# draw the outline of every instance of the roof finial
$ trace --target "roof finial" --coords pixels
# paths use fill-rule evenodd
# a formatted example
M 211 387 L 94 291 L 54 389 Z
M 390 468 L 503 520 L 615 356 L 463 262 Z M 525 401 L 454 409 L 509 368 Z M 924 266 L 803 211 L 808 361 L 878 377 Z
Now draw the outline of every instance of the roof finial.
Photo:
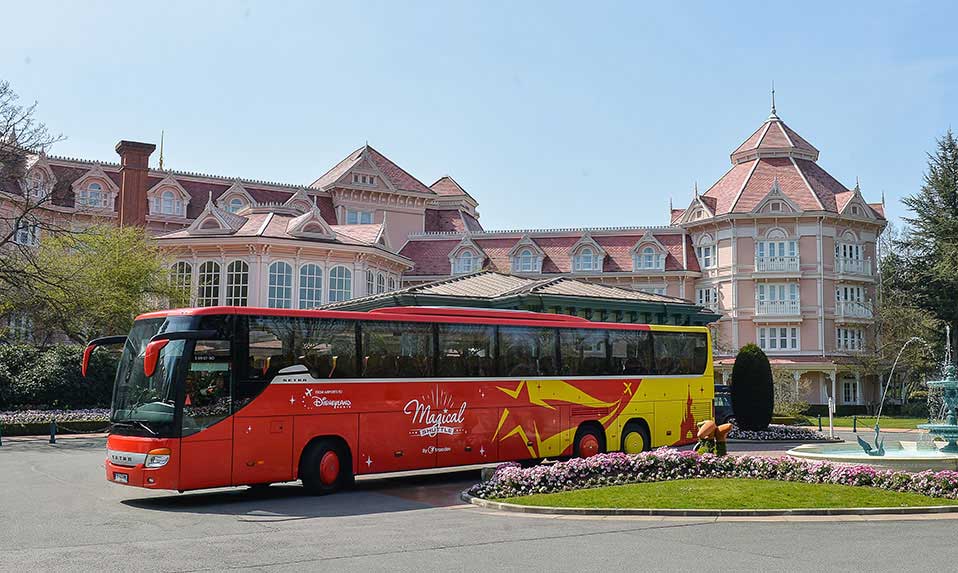
M 860 191 L 859 175 L 858 177 L 856 174 L 856 180 L 855 191 Z
M 162 171 L 164 170 L 164 137 L 165 133 L 164 130 L 161 130 L 161 140 L 160 144 L 159 163 L 159 170 Z
M 212 191 L 209 191 L 208 197 L 208 201 L 207 205 L 211 207 L 213 203 L 212 198 Z
M 884 208 L 885 205 L 885 194 L 884 190 L 882 190 L 881 195 L 881 203 Z
M 775 94 L 774 81 L 772 81 L 771 92 L 771 108 L 769 118 L 769 120 L 778 119 L 775 102 Z
M 694 181 L 694 196 L 697 198 L 699 195 L 699 193 L 697 185 L 697 181 L 698 180 Z
M 673 205 L 672 197 L 670 195 L 669 200 L 669 205 L 670 217 L 673 210 L 674 210 Z

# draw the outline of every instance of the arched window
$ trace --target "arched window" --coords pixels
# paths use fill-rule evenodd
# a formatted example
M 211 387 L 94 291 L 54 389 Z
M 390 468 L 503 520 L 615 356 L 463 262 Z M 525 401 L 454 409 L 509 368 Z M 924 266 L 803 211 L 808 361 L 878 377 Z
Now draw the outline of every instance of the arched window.
M 657 267 L 657 259 L 655 251 L 652 247 L 645 247 L 643 250 L 643 264 L 644 268 L 651 269 Z
M 292 308 L 292 280 L 293 276 L 291 264 L 281 261 L 276 261 L 271 264 L 268 269 L 268 307 L 273 308 Z
M 27 189 L 29 194 L 34 197 L 41 197 L 46 191 L 46 186 L 47 179 L 45 174 L 41 169 L 37 168 L 27 177 Z
M 702 268 L 711 268 L 715 266 L 717 262 L 715 254 L 715 249 L 711 235 L 703 235 L 699 240 L 696 249 L 696 253 L 699 263 Z
M 81 204 L 90 207 L 104 207 L 105 203 L 102 191 L 102 187 L 99 183 L 93 182 L 87 186 L 85 201 L 81 194 Z
M 371 270 L 366 270 L 366 296 L 371 295 L 375 293 L 375 273 Z
M 161 213 L 166 214 L 174 214 L 174 205 L 175 197 L 173 191 L 164 191 L 161 196 Z
M 573 270 L 577 272 L 582 272 L 598 270 L 598 264 L 599 258 L 597 257 L 593 248 L 587 246 L 582 248 L 578 252 L 578 254 L 573 257 Z
M 522 249 L 516 258 L 516 270 L 519 272 L 534 272 L 535 268 L 536 258 L 531 249 Z
M 196 305 L 201 307 L 206 306 L 214 306 L 220 304 L 220 267 L 219 263 L 212 261 L 207 261 L 200 266 L 198 274 L 198 288 Z
M 395 290 L 396 290 L 396 282 L 395 278 L 391 277 L 389 277 L 388 282 L 388 291 L 391 292 Z
M 328 302 L 335 302 L 348 300 L 352 297 L 351 276 L 351 271 L 344 267 L 339 266 L 332 268 L 329 272 L 329 291 Z
M 385 293 L 385 287 L 386 283 L 385 281 L 385 277 L 381 272 L 377 278 L 377 294 Z
M 323 280 L 323 270 L 319 265 L 310 263 L 302 266 L 300 270 L 299 291 L 299 308 L 304 309 L 316 308 L 322 304 Z
M 470 273 L 474 271 L 477 265 L 477 257 L 473 251 L 469 249 L 464 249 L 455 260 L 454 268 L 453 270 L 454 274 L 461 274 Z
M 248 300 L 249 268 L 245 261 L 239 260 L 235 260 L 228 265 L 226 279 L 226 299 L 225 304 L 231 306 L 248 306 Z
M 172 286 L 182 292 L 183 304 L 189 304 L 192 284 L 192 266 L 189 262 L 181 261 L 174 264 L 171 269 L 170 281 Z
M 227 203 L 227 210 L 230 212 L 235 213 L 241 209 L 245 206 L 245 202 L 242 198 L 238 197 L 234 197 Z

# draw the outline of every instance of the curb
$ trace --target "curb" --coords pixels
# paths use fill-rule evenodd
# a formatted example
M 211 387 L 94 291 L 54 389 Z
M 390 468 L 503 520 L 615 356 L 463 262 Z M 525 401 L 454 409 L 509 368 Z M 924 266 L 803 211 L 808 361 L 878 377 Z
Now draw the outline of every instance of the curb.
M 816 439 L 810 440 L 792 439 L 770 440 L 756 440 L 734 439 L 729 439 L 725 442 L 732 444 L 790 444 L 797 443 L 801 444 L 810 443 L 840 443 L 844 440 L 837 438 L 835 439 Z
M 462 501 L 476 506 L 505 512 L 548 515 L 601 516 L 651 516 L 674 517 L 755 517 L 788 516 L 893 515 L 918 515 L 958 513 L 958 505 L 915 507 L 838 508 L 754 509 L 658 509 L 636 508 L 573 508 L 526 506 L 477 498 L 464 491 L 459 495 Z

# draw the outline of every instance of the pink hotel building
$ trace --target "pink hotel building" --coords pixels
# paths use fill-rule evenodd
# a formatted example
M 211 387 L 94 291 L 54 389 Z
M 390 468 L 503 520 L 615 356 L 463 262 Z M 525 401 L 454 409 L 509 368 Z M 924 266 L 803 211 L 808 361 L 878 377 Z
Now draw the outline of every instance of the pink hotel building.
M 819 151 L 781 121 L 773 109 L 768 119 L 731 154 L 731 169 L 702 194 L 695 193 L 686 209 L 672 209 L 666 226 L 648 227 L 504 230 L 486 230 L 479 224 L 478 202 L 448 175 L 428 186 L 368 145 L 353 152 L 307 187 L 150 168 L 153 145 L 123 141 L 116 146 L 120 164 L 50 156 L 33 157 L 19 190 L 7 188 L 0 209 L 12 209 L 11 195 L 49 196 L 38 215 L 71 229 L 98 222 L 145 225 L 171 255 L 175 280 L 190 291 L 196 305 L 227 304 L 306 308 L 486 269 L 544 279 L 561 275 L 693 300 L 722 314 L 715 326 L 717 383 L 729 377 L 735 349 L 752 341 L 765 349 L 777 369 L 789 371 L 810 404 L 823 404 L 833 395 L 839 405 L 863 404 L 877 399 L 878 381 L 859 375 L 851 358 L 872 338 L 872 302 L 876 297 L 876 240 L 886 224 L 882 204 L 866 202 L 858 187 L 846 188 L 818 165 Z M 27 220 L 16 230 L 16 242 L 30 246 L 42 241 L 41 231 Z

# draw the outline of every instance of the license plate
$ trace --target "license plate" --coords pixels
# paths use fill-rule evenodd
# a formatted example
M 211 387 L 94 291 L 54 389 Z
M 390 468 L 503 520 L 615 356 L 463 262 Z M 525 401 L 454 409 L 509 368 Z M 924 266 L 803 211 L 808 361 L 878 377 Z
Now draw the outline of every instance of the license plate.
M 118 483 L 122 483 L 127 484 L 129 478 L 128 474 L 116 472 L 114 472 L 113 477 L 114 481 Z

